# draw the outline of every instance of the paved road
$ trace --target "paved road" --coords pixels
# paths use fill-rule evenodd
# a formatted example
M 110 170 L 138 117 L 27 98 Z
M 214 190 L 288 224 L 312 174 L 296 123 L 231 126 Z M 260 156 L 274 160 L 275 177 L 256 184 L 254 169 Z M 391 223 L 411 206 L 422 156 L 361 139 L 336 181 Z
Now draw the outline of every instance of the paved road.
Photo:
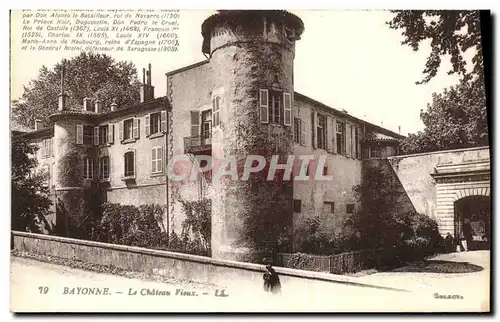
M 389 311 L 484 311 L 483 298 L 474 297 L 462 292 L 464 299 L 435 299 L 433 295 L 436 291 L 433 287 L 405 293 L 324 282 L 307 282 L 283 285 L 284 293 L 280 296 L 268 296 L 259 285 L 250 290 L 241 288 L 236 281 L 229 281 L 224 293 L 230 295 L 226 297 L 215 297 L 216 288 L 197 284 L 175 283 L 162 283 L 92 272 L 46 263 L 24 258 L 12 257 L 11 264 L 11 311 L 55 311 L 76 312 L 81 311 L 104 312 L 108 311 L 133 312 L 205 312 L 245 311 L 252 312 L 279 311 L 324 311 L 337 312 L 368 311 L 372 312 Z M 404 273 L 408 275 L 397 281 L 387 277 L 375 278 L 376 284 L 395 285 L 400 288 L 417 273 Z M 359 282 L 372 282 L 375 275 L 359 277 Z M 463 285 L 462 289 L 442 289 L 448 293 L 463 291 L 467 287 Z M 93 289 L 102 295 L 82 294 Z M 477 277 L 469 278 L 477 283 Z M 150 295 L 156 292 L 164 295 Z

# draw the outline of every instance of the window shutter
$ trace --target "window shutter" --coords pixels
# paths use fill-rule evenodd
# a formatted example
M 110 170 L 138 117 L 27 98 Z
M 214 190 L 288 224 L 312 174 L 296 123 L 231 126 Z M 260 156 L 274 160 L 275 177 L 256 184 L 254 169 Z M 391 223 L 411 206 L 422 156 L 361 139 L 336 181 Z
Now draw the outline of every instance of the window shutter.
M 83 144 L 83 125 L 76 125 L 76 144 Z
M 300 119 L 300 144 L 304 146 L 306 145 L 306 137 L 305 124 L 304 120 Z
M 99 128 L 100 127 L 96 126 L 94 128 L 94 145 L 99 145 Z
M 54 138 L 51 138 L 50 140 L 50 144 L 51 150 L 50 148 L 51 153 L 50 151 L 52 157 L 56 156 L 55 155 L 55 153 L 54 149 L 55 151 L 54 144 Z
M 135 139 L 139 139 L 139 120 L 138 118 L 134 118 L 133 121 L 133 138 Z
M 119 140 L 120 142 L 123 141 L 123 137 L 125 136 L 123 136 L 124 132 L 123 134 L 124 128 L 124 122 L 122 121 L 120 122 L 119 123 Z
M 152 149 L 152 173 L 158 172 L 157 171 L 157 154 L 156 156 L 157 149 L 158 148 L 154 147 Z
M 200 119 L 199 112 L 197 111 L 191 111 L 191 136 L 194 137 L 198 137 L 200 134 Z
M 284 95 L 284 125 L 287 126 L 291 126 L 291 118 L 292 108 L 291 110 L 292 103 L 291 98 L 291 94 L 285 92 Z
M 150 116 L 149 114 L 145 116 L 145 128 L 146 136 L 147 138 L 150 134 Z
M 107 143 L 109 144 L 113 144 L 114 138 L 114 124 L 108 124 L 108 134 Z
M 338 153 L 337 148 L 336 140 L 337 134 L 337 127 L 335 118 L 332 118 L 332 133 L 333 131 L 332 137 L 332 141 L 331 139 L 332 145 L 332 152 L 334 153 Z
M 166 132 L 167 128 L 166 130 L 166 121 L 167 111 L 161 111 L 161 132 Z
M 269 94 L 267 89 L 260 89 L 259 94 L 260 117 L 261 123 L 269 123 L 269 111 L 268 100 L 269 102 L 268 96 Z
M 157 168 L 158 172 L 163 172 L 163 148 L 161 145 L 159 148 L 158 146 L 157 157 Z
M 344 126 L 345 124 L 345 155 L 349 157 L 351 152 L 350 137 L 350 125 L 349 125 L 345 123 Z
M 356 158 L 356 148 L 355 137 L 355 133 L 356 129 L 354 125 L 351 125 L 351 154 L 352 158 Z
M 316 120 L 316 113 L 315 111 L 311 111 L 311 126 L 312 132 L 311 130 L 312 146 L 314 148 L 316 148 L 316 131 L 317 127 Z

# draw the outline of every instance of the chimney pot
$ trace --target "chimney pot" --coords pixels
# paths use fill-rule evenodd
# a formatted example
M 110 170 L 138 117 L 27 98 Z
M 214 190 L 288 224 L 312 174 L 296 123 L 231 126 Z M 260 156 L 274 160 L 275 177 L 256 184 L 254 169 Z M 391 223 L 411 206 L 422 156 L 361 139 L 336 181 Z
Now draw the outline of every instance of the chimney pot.
M 83 103 L 83 110 L 86 111 L 93 111 L 92 105 L 92 101 L 91 98 L 84 98 Z
M 42 126 L 42 121 L 38 119 L 36 120 L 35 121 L 35 131 L 41 130 L 43 125 Z
M 116 101 L 116 98 L 114 98 L 112 104 L 110 105 L 111 111 L 116 111 L 118 107 L 118 105 Z
M 102 113 L 102 107 L 103 103 L 98 97 L 95 101 L 95 113 L 99 114 Z

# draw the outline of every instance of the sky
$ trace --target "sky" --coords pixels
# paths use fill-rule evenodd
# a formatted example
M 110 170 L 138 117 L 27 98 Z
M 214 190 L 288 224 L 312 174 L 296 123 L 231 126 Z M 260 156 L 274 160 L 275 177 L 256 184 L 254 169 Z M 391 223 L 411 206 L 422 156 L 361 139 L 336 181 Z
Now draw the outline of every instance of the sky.
M 424 129 L 419 114 L 421 109 L 426 109 L 432 94 L 457 83 L 459 77 L 446 74 L 450 66 L 448 60 L 444 59 L 439 73 L 427 85 L 414 84 L 423 78 L 422 73 L 431 47 L 427 44 L 423 44 L 418 52 L 400 44 L 403 39 L 399 31 L 390 29 L 386 23 L 394 15 L 388 11 L 366 10 L 290 10 L 304 21 L 305 29 L 301 40 L 297 41 L 294 65 L 295 91 L 299 92 L 332 107 L 345 110 L 352 115 L 389 129 L 397 133 L 401 126 L 401 134 L 405 135 Z M 152 81 L 157 97 L 165 95 L 166 85 L 165 72 L 206 59 L 201 52 L 202 37 L 201 28 L 202 21 L 216 11 L 184 10 L 180 12 L 179 29 L 180 48 L 176 53 L 110 53 L 117 60 L 133 61 L 139 71 L 150 63 L 152 64 Z M 29 81 L 37 77 L 40 67 L 44 65 L 51 68 L 62 59 L 76 56 L 79 52 L 28 52 L 20 50 L 20 27 L 20 13 L 15 10 L 12 14 L 11 61 L 11 99 L 15 99 L 22 95 L 24 86 L 28 85 Z

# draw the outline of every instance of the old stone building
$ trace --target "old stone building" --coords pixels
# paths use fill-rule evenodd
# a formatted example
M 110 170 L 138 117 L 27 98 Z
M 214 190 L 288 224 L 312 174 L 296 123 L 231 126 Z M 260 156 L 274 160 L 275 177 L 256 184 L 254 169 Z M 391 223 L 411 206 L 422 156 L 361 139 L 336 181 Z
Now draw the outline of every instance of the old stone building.
M 141 102 L 133 106 L 111 106 L 111 111 L 102 113 L 102 102 L 85 99 L 80 110 L 67 110 L 64 87 L 61 92 L 58 112 L 51 116 L 51 127 L 34 131 L 16 136 L 26 138 L 39 145 L 39 168 L 51 173 L 49 181 L 55 208 L 65 208 L 67 216 L 51 218 L 60 235 L 77 228 L 85 221 L 85 187 L 98 187 L 104 201 L 135 205 L 151 203 L 167 205 L 163 222 L 169 233 L 180 230 L 184 217 L 179 199 L 189 200 L 210 199 L 212 206 L 212 257 L 239 260 L 255 260 L 260 249 L 245 240 L 245 220 L 263 211 L 265 204 L 286 213 L 295 251 L 299 251 L 301 242 L 307 236 L 303 226 L 307 218 L 318 216 L 325 230 L 332 236 L 341 232 L 343 221 L 360 207 L 351 188 L 361 183 L 363 163 L 372 160 L 384 160 L 397 155 L 397 143 L 401 135 L 352 116 L 348 112 L 330 107 L 294 91 L 293 61 L 295 54 L 295 42 L 299 40 L 304 28 L 301 19 L 285 11 L 221 11 L 205 20 L 202 26 L 204 61 L 166 73 L 167 95 L 156 99 L 149 72 L 141 88 Z M 284 161 L 288 155 L 314 155 L 307 172 L 315 173 L 319 156 L 326 155 L 326 164 L 321 172 L 332 177 L 329 181 L 246 180 L 212 181 L 200 175 L 197 180 L 173 181 L 167 174 L 169 161 L 175 156 L 186 155 L 193 163 L 197 155 L 212 156 L 215 160 L 234 156 L 242 160 L 253 153 L 268 158 L 278 154 Z M 448 213 L 442 231 L 449 232 Z

